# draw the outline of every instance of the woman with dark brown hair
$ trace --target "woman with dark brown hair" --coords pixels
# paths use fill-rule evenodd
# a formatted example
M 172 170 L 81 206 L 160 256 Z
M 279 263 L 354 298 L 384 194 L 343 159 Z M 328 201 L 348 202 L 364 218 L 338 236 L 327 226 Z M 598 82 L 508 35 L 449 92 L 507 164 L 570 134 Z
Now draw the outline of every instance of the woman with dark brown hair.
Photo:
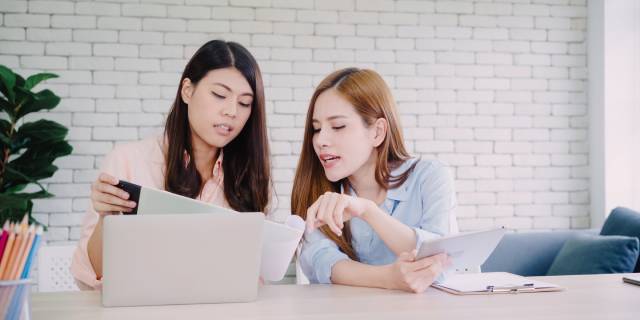
M 175 100 L 167 119 L 163 135 L 140 141 L 117 146 L 103 161 L 100 176 L 92 186 L 91 198 L 92 203 L 84 220 L 81 236 L 72 263 L 71 270 L 81 287 L 100 288 L 102 275 L 102 224 L 104 216 L 130 211 L 137 204 L 128 200 L 129 194 L 116 187 L 120 178 L 143 186 L 159 189 L 243 212 L 269 212 L 272 205 L 270 173 L 268 140 L 266 135 L 265 102 L 261 72 L 253 56 L 238 43 L 215 40 L 207 43 L 197 50 L 186 66 L 180 80 Z
M 307 230 L 299 258 L 302 269 L 311 282 L 386 288 L 422 292 L 435 280 L 449 263 L 447 256 L 442 254 L 420 259 L 416 259 L 416 250 L 423 241 L 458 231 L 453 211 L 456 205 L 453 181 L 448 169 L 438 161 L 411 158 L 404 145 L 399 121 L 392 95 L 384 80 L 374 71 L 349 68 L 334 72 L 323 80 L 313 94 L 308 110 L 301 154 L 293 186 L 291 209 L 307 221 Z

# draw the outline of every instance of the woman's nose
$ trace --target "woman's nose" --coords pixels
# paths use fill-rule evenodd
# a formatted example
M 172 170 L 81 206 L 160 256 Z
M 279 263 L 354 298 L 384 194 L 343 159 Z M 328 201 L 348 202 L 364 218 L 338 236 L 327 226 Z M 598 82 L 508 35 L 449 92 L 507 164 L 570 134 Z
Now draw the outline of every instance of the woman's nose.
M 237 103 L 236 99 L 229 99 L 229 100 L 225 105 L 223 110 L 223 114 L 230 117 L 235 117 L 237 112 Z
M 327 130 L 320 130 L 316 135 L 316 142 L 319 147 L 326 147 L 330 145 L 330 138 L 328 132 L 327 134 Z

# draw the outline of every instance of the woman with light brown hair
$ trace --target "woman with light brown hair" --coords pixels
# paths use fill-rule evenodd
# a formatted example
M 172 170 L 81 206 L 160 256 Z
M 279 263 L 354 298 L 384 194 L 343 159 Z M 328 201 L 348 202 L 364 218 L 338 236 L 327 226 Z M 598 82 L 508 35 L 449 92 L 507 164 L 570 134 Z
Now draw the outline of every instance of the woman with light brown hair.
M 412 158 L 404 146 L 399 120 L 390 90 L 381 77 L 375 71 L 347 68 L 332 73 L 321 82 L 312 97 L 307 115 L 301 154 L 294 181 L 291 204 L 292 210 L 306 220 L 307 230 L 299 258 L 302 269 L 311 282 L 397 289 L 422 293 L 449 264 L 448 257 L 443 254 L 417 259 L 416 250 L 423 241 L 457 231 L 453 210 L 456 204 L 452 178 L 446 166 L 435 160 L 423 160 Z

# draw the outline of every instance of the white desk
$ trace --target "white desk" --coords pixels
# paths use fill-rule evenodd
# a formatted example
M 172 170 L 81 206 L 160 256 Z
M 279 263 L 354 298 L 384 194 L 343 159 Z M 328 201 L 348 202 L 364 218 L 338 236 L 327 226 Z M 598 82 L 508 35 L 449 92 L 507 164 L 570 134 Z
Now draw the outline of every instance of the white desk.
M 464 296 L 455 296 L 430 287 L 424 294 L 412 294 L 396 291 L 339 286 L 319 285 L 300 286 L 292 285 L 276 285 L 261 287 L 258 301 L 251 303 L 112 308 L 102 308 L 99 292 L 33 293 L 32 298 L 32 319 L 66 319 L 235 319 L 431 319 L 579 319 L 640 319 L 640 287 L 621 282 L 622 275 L 590 275 L 582 276 L 542 277 L 538 279 L 563 286 L 567 290 L 559 292 Z

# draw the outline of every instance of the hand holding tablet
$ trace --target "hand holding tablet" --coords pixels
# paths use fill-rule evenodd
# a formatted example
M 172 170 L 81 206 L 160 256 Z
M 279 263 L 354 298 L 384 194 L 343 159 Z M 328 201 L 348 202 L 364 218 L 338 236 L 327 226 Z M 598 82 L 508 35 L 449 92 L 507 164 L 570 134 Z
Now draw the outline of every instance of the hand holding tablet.
M 483 264 L 496 247 L 505 233 L 506 229 L 496 229 L 492 230 L 451 235 L 423 242 L 420 247 L 417 254 L 417 259 L 435 255 L 439 253 L 446 253 L 450 258 L 453 268 L 459 271 L 467 271 L 477 268 Z

